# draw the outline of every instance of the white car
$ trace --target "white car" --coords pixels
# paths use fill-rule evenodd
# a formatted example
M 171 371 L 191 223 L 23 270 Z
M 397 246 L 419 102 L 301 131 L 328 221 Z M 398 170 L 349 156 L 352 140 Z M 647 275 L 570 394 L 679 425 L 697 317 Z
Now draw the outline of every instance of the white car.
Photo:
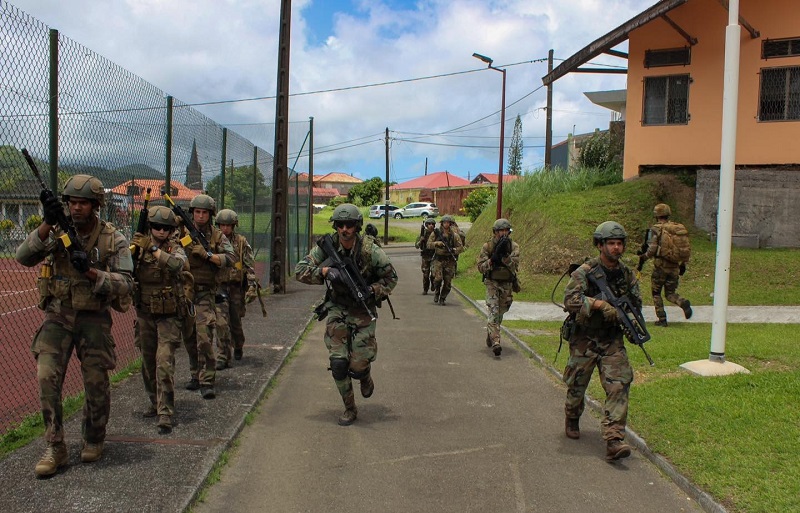
M 383 218 L 387 209 L 387 205 L 379 204 L 370 206 L 368 214 L 369 218 Z M 388 205 L 388 210 L 390 217 L 401 218 L 403 217 L 398 214 L 400 207 L 393 205 Z
M 424 219 L 430 217 L 436 217 L 440 214 L 438 208 L 435 203 L 425 202 L 415 202 L 407 205 L 395 213 L 395 218 L 402 217 L 402 218 L 409 217 L 421 217 Z

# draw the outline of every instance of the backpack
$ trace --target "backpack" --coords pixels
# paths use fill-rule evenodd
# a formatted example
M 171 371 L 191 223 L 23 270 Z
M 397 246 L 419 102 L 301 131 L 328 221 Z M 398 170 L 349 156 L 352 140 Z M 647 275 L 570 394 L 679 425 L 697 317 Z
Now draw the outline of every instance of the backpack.
M 662 225 L 659 247 L 658 256 L 670 262 L 677 264 L 687 263 L 690 259 L 691 255 L 691 245 L 686 227 L 682 223 L 668 222 Z

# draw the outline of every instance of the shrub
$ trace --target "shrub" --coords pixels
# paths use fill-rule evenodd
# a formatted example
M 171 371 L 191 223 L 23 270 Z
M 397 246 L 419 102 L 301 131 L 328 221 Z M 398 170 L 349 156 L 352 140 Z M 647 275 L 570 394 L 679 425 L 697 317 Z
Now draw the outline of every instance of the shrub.
M 4 220 L 0 220 L 0 231 L 1 233 L 5 233 L 9 232 L 13 229 L 15 225 L 14 222 L 9 219 L 2 219 Z
M 25 228 L 27 232 L 30 232 L 37 228 L 43 221 L 42 217 L 36 214 L 33 214 L 26 219 L 25 224 Z
M 475 221 L 487 205 L 495 196 L 495 191 L 493 188 L 485 187 L 481 187 L 471 192 L 463 202 L 463 208 L 465 212 L 469 217 L 471 222 Z

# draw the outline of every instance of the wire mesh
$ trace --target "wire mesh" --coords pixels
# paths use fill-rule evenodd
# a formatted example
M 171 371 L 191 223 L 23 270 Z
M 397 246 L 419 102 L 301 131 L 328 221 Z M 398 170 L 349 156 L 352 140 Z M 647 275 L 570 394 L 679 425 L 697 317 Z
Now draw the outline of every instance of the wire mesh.
M 781 67 L 779 68 L 766 68 L 761 70 L 759 117 L 760 121 L 772 121 L 795 120 L 800 119 L 800 67 Z
M 169 97 L 159 88 L 57 32 L 4 1 L 0 0 L 0 211 L 0 435 L 31 415 L 39 415 L 39 395 L 35 361 L 30 352 L 31 339 L 45 316 L 38 308 L 36 281 L 40 267 L 26 268 L 14 261 L 15 248 L 41 223 L 40 189 L 19 150 L 27 147 L 47 184 L 51 184 L 51 163 L 55 169 L 57 193 L 70 175 L 81 173 L 97 176 L 106 188 L 106 205 L 99 214 L 130 237 L 134 231 L 147 187 L 153 188 L 152 205 L 164 204 L 159 193 L 169 173 L 169 191 L 176 203 L 186 205 L 198 192 L 207 191 L 224 207 L 238 211 L 241 231 L 250 241 L 256 255 L 256 273 L 266 283 L 271 244 L 272 184 L 273 166 L 271 154 L 254 144 L 251 139 L 271 149 L 275 131 L 268 125 L 259 129 L 258 138 L 250 139 L 224 127 L 178 99 L 172 102 L 171 147 L 167 147 Z M 290 200 L 288 232 L 292 241 L 292 268 L 297 254 L 307 251 L 307 213 L 298 214 L 297 208 L 307 208 L 309 191 L 302 183 Z M 133 339 L 134 309 L 124 314 L 113 312 L 118 369 L 126 366 L 138 358 Z M 72 359 L 65 379 L 63 395 L 70 396 L 83 391 L 77 359 Z M 50 113 L 50 73 L 57 77 L 58 112 Z M 307 133 L 307 125 L 300 125 L 289 138 L 302 141 Z M 229 185 L 222 196 L 222 183 Z M 171 166 L 166 174 L 168 155 Z

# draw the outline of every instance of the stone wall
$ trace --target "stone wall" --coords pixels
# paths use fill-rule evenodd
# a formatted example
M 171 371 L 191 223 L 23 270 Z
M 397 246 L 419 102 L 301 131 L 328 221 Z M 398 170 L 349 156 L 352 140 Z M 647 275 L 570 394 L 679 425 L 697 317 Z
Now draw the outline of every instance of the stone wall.
M 752 247 L 800 247 L 800 232 L 797 221 L 800 208 L 800 166 L 782 168 L 757 169 L 753 168 L 737 169 L 734 188 L 733 244 L 737 246 Z M 695 225 L 711 233 L 715 233 L 717 228 L 718 195 L 719 189 L 719 169 L 699 169 L 697 173 L 695 209 Z

